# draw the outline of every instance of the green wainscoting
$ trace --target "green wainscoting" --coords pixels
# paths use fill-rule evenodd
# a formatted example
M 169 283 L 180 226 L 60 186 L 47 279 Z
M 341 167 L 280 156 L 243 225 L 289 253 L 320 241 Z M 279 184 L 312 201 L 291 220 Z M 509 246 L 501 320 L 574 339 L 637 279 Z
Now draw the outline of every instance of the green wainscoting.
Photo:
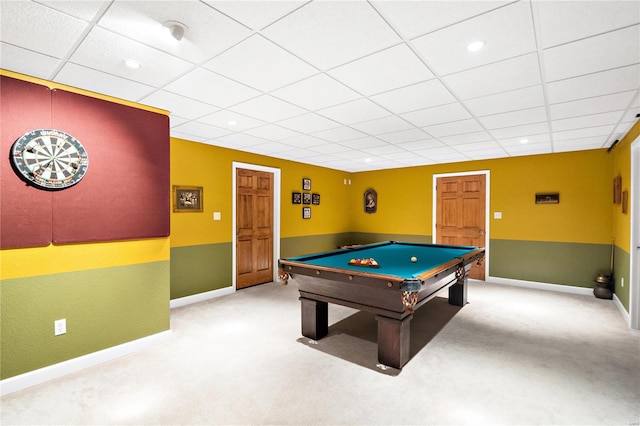
M 338 233 L 334 234 L 330 234 L 316 235 L 297 237 L 281 238 L 280 243 L 280 258 L 286 258 L 299 256 L 301 255 L 328 251 L 337 249 L 340 246 L 352 243 L 351 237 L 351 233 Z
M 232 286 L 232 242 L 222 243 L 170 248 L 171 264 L 171 287 L 170 296 L 171 300 Z
M 384 233 L 375 233 L 351 232 L 351 238 L 354 244 L 367 244 L 385 241 L 393 241 L 414 242 L 431 244 L 433 236 L 429 235 L 394 234 Z
M 490 262 L 489 267 L 489 276 L 545 283 L 556 284 L 589 288 L 595 286 L 594 279 L 598 273 L 608 273 L 610 266 L 610 258 L 611 246 L 606 244 L 594 244 L 574 243 L 527 241 L 491 239 L 489 249 Z
M 431 236 L 396 234 L 391 234 L 352 232 L 350 233 L 343 233 L 319 235 L 285 238 L 281 238 L 281 257 L 286 258 L 334 250 L 343 245 L 358 244 L 367 244 L 390 240 L 401 241 L 431 243 Z
M 148 263 L 38 276 L 3 280 L 1 286 L 1 306 L 2 314 L 1 335 L 1 378 L 4 379 L 168 330 L 170 326 L 169 309 L 169 260 Z M 54 337 L 54 320 L 66 319 L 67 333 Z
M 630 310 L 630 304 L 629 306 L 630 298 L 630 277 L 631 257 L 629 253 L 615 245 L 614 258 L 614 272 L 613 277 L 615 281 L 615 287 L 614 291 L 621 303 L 625 308 L 628 313 Z M 624 279 L 624 288 L 621 284 L 621 279 Z

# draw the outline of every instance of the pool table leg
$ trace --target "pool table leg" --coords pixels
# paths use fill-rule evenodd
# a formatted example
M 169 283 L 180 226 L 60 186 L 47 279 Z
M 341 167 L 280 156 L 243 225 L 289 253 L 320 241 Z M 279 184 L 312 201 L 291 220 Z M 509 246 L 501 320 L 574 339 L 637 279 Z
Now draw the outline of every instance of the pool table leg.
M 456 276 L 457 280 L 455 284 L 449 287 L 449 304 L 458 306 L 462 306 L 466 305 L 467 301 L 467 276 L 466 271 L 464 267 L 459 267 Z
M 318 340 L 324 337 L 328 334 L 328 303 L 300 297 L 301 311 L 302 335 L 311 339 Z
M 410 315 L 401 320 L 395 319 L 379 315 L 375 315 L 378 322 L 378 361 L 383 365 L 400 369 L 405 364 L 408 362 L 410 354 L 410 322 L 414 315 Z

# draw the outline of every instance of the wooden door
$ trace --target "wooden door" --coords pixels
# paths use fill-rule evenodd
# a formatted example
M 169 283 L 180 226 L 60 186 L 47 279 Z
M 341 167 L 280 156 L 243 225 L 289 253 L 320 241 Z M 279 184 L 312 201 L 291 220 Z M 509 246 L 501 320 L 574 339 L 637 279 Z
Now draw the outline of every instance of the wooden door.
M 272 281 L 273 275 L 273 173 L 244 169 L 236 169 L 236 288 L 241 288 Z
M 486 177 L 483 173 L 475 175 L 456 176 L 436 178 L 436 244 L 445 244 L 486 247 L 485 219 L 486 211 Z M 474 263 L 469 273 L 470 278 L 481 280 L 485 280 L 485 272 L 484 261 L 479 265 Z

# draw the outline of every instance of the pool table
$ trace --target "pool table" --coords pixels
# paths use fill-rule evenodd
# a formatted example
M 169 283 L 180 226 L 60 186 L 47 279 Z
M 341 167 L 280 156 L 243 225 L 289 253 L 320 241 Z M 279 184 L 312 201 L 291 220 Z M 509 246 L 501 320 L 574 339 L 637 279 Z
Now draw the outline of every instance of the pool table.
M 379 243 L 357 246 L 321 253 L 278 260 L 279 276 L 285 285 L 290 278 L 298 285 L 301 305 L 302 335 L 317 341 L 328 334 L 328 303 L 336 304 L 375 313 L 378 326 L 378 362 L 384 366 L 400 369 L 409 361 L 410 333 L 409 324 L 414 312 L 442 290 L 448 288 L 449 304 L 464 306 L 467 301 L 467 274 L 473 263 L 483 261 L 485 248 L 405 242 L 387 241 Z

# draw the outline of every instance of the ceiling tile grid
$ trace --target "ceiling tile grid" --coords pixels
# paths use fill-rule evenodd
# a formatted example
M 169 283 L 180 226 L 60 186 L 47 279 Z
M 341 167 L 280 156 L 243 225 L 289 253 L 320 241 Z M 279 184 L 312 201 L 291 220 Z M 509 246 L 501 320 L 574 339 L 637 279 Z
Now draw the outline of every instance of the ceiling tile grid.
M 624 135 L 640 115 L 640 2 L 623 0 L 519 1 L 298 0 L 266 1 L 180 0 L 94 0 L 90 1 L 4 0 L 0 2 L 0 68 L 167 110 L 171 116 L 171 134 L 178 138 L 352 172 L 462 161 L 605 148 Z M 177 21 L 185 28 L 182 40 L 171 38 L 167 21 Z M 479 51 L 468 51 L 469 44 L 478 41 L 485 43 Z

